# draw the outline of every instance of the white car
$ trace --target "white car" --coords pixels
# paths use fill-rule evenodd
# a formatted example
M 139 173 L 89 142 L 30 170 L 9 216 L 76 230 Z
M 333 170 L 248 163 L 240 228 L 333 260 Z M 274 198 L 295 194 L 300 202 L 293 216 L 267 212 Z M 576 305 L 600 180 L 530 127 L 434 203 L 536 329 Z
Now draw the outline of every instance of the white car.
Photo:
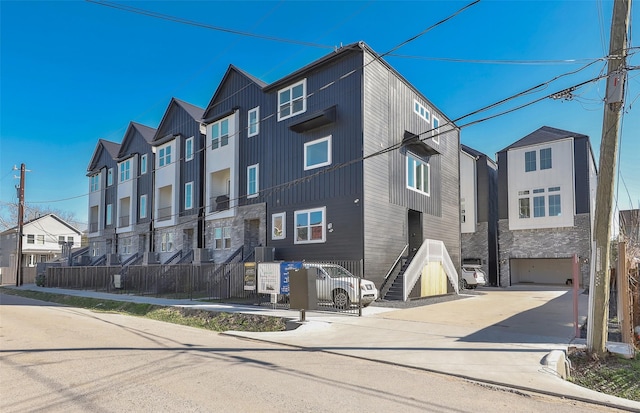
M 304 263 L 304 268 L 317 268 L 318 272 L 316 282 L 317 296 L 320 301 L 332 301 L 335 307 L 342 309 L 348 309 L 351 305 L 360 303 L 365 307 L 378 298 L 378 291 L 375 284 L 370 281 L 354 275 L 340 265 L 335 264 L 313 263 Z
M 460 284 L 462 289 L 474 289 L 478 286 L 484 286 L 486 283 L 486 278 L 485 273 L 481 270 L 479 266 L 463 265 L 462 267 Z

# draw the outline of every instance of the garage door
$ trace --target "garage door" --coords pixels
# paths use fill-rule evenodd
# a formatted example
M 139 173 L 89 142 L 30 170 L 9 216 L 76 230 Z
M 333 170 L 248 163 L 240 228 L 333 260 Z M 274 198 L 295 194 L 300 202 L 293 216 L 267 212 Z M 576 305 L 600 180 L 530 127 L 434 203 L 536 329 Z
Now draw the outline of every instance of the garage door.
M 552 258 L 548 259 L 510 259 L 511 279 L 511 284 L 524 283 L 549 284 L 565 284 L 567 279 L 571 279 L 573 267 L 571 258 Z

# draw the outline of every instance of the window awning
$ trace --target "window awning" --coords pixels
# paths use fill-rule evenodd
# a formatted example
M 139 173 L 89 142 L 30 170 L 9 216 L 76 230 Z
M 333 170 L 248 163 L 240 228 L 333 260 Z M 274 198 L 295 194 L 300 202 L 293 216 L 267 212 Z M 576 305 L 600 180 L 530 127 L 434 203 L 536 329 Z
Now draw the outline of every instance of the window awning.
M 303 133 L 335 122 L 336 118 L 336 105 L 330 107 L 307 116 L 299 120 L 295 123 L 290 125 L 289 128 L 293 131 L 299 133 Z
M 424 156 L 426 157 L 441 154 L 436 149 L 429 145 L 417 135 L 411 132 L 405 131 L 404 136 L 402 142 L 402 147 L 403 147 L 419 156 Z

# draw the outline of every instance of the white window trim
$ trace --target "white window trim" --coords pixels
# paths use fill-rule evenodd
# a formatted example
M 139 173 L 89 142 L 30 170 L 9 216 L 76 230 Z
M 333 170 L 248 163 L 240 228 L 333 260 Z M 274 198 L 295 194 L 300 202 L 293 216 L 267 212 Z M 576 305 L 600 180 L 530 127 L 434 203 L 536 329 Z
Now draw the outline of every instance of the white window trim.
M 157 161 L 157 168 L 165 167 L 171 164 L 172 162 L 171 156 L 172 157 L 173 156 L 172 143 L 168 143 L 168 144 L 158 147 L 158 149 L 157 154 L 158 152 Z M 165 151 L 163 155 L 160 155 L 161 151 Z M 167 156 L 167 149 L 169 149 L 169 153 Z M 167 157 L 168 155 L 169 159 L 167 161 Z M 163 164 L 161 166 L 161 162 L 162 160 Z
M 276 213 L 272 214 L 272 228 L 271 239 L 274 240 L 279 240 L 286 239 L 286 212 L 282 212 L 280 213 Z M 281 234 L 277 235 L 276 235 L 274 230 L 275 228 L 275 222 L 277 218 L 281 218 L 282 220 L 282 225 Z
M 433 137 L 432 141 L 437 144 L 439 144 L 440 140 L 440 121 L 438 117 L 433 116 Z
M 143 154 L 140 159 L 140 174 L 142 175 L 147 173 L 147 154 Z
M 317 208 L 302 210 L 298 210 L 294 212 L 294 244 L 304 244 L 325 243 L 327 231 L 326 230 L 327 225 L 326 220 L 327 220 L 326 211 L 326 207 Z M 318 211 L 322 211 L 322 217 L 323 215 L 322 224 L 322 238 L 317 240 L 298 240 L 297 233 L 297 218 L 298 214 L 310 214 Z
M 106 224 L 104 225 L 112 225 L 113 220 L 112 219 L 113 211 L 112 204 L 107 204 L 106 211 L 106 221 L 105 219 Z
M 119 166 L 119 182 L 122 183 L 130 180 L 131 178 L 131 160 L 129 159 L 127 160 L 122 162 Z
M 254 108 L 250 110 L 249 110 L 247 118 L 247 131 L 248 137 L 251 137 L 256 136 L 259 134 L 260 124 L 260 107 L 258 106 Z M 252 133 L 251 130 L 252 125 L 251 120 L 251 113 L 255 113 L 256 118 L 255 127 L 255 132 Z
M 100 190 L 100 182 L 99 178 L 100 176 L 101 175 L 97 174 L 90 177 L 90 192 L 96 192 Z
M 147 202 L 147 195 L 145 194 L 146 195 L 141 195 L 140 200 L 139 211 L 140 219 L 148 218 L 147 217 L 147 207 L 148 209 Z M 142 207 L 144 203 L 144 208 L 142 208 Z M 142 201 L 144 198 L 144 202 Z
M 277 101 L 276 103 L 277 111 L 277 120 L 280 121 L 287 119 L 306 112 L 307 106 L 307 80 L 306 78 L 302 80 L 284 88 L 278 90 L 276 97 Z M 293 113 L 292 109 L 290 114 L 285 116 L 281 116 L 280 105 L 280 94 L 288 89 L 292 91 L 296 86 L 301 84 L 303 85 L 302 104 L 303 107 L 301 111 Z M 291 99 L 290 104 L 291 106 Z
M 430 122 L 430 113 L 426 106 L 421 104 L 418 100 L 414 99 L 414 103 L 413 108 L 415 113 L 421 118 L 427 122 Z M 424 113 L 424 115 L 420 113 L 420 109 L 423 109 Z
M 406 187 L 411 190 L 418 193 L 428 196 L 430 196 L 431 183 L 430 180 L 431 176 L 430 171 L 430 164 L 426 162 L 412 153 L 408 152 L 406 162 L 406 177 L 405 175 L 406 183 Z M 424 165 L 427 169 L 427 176 L 429 181 L 427 187 L 428 185 L 428 191 L 424 191 L 413 187 L 409 185 L 409 175 L 410 171 L 409 166 L 409 158 L 411 157 L 417 162 L 419 162 Z M 414 181 L 416 179 L 414 175 Z
M 113 185 L 113 168 L 109 168 L 107 172 L 107 186 L 109 186 Z
M 209 146 L 211 150 L 216 150 L 228 145 L 230 140 L 232 136 L 230 129 L 232 125 L 232 120 L 230 115 L 229 117 L 221 119 L 211 124 L 210 131 L 211 138 L 209 142 Z M 227 126 L 227 131 L 226 135 L 222 135 L 222 126 L 225 121 Z M 218 136 L 214 138 L 213 133 L 216 126 L 218 129 Z M 223 144 L 223 137 L 226 136 L 227 143 Z M 213 144 L 214 140 L 217 140 L 217 145 L 215 148 Z
M 331 165 L 332 161 L 332 135 L 323 138 L 308 142 L 304 144 L 304 171 L 319 168 L 324 166 Z M 307 148 L 316 144 L 323 142 L 324 141 L 328 141 L 328 146 L 327 150 L 328 152 L 327 160 L 328 161 L 312 165 L 307 165 Z
M 185 161 L 191 161 L 194 157 L 194 138 L 193 136 L 185 140 Z M 191 149 L 190 154 L 188 149 L 189 145 L 191 146 Z
M 184 209 L 187 210 L 193 209 L 193 181 L 186 183 L 185 184 L 185 192 L 184 190 L 185 196 L 184 205 Z M 187 193 L 191 194 L 189 198 L 187 198 Z M 186 189 L 189 188 L 189 191 Z
M 259 186 L 259 163 L 257 164 L 251 165 L 247 167 L 247 198 L 254 198 L 258 196 L 260 191 Z M 256 191 L 253 195 L 249 193 L 250 187 L 250 171 L 254 168 L 256 172 L 255 177 L 255 187 Z

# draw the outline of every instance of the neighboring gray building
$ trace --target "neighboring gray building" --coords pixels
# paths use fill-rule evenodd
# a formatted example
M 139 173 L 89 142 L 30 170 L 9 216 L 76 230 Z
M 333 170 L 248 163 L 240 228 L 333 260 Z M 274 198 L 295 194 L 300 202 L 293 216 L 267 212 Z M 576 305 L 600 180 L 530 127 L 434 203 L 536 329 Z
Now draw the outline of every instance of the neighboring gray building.
M 497 153 L 498 164 L 499 236 L 499 286 L 506 286 L 519 283 L 564 284 L 572 277 L 572 258 L 575 253 L 580 259 L 580 286 L 588 286 L 592 253 L 593 217 L 597 179 L 596 164 L 588 136 L 544 126 Z
M 488 277 L 487 283 L 494 286 L 498 285 L 498 262 L 497 223 L 498 219 L 497 186 L 498 169 L 496 163 L 486 155 L 465 145 L 461 145 L 460 162 L 460 188 L 462 255 L 462 263 L 481 265 Z

